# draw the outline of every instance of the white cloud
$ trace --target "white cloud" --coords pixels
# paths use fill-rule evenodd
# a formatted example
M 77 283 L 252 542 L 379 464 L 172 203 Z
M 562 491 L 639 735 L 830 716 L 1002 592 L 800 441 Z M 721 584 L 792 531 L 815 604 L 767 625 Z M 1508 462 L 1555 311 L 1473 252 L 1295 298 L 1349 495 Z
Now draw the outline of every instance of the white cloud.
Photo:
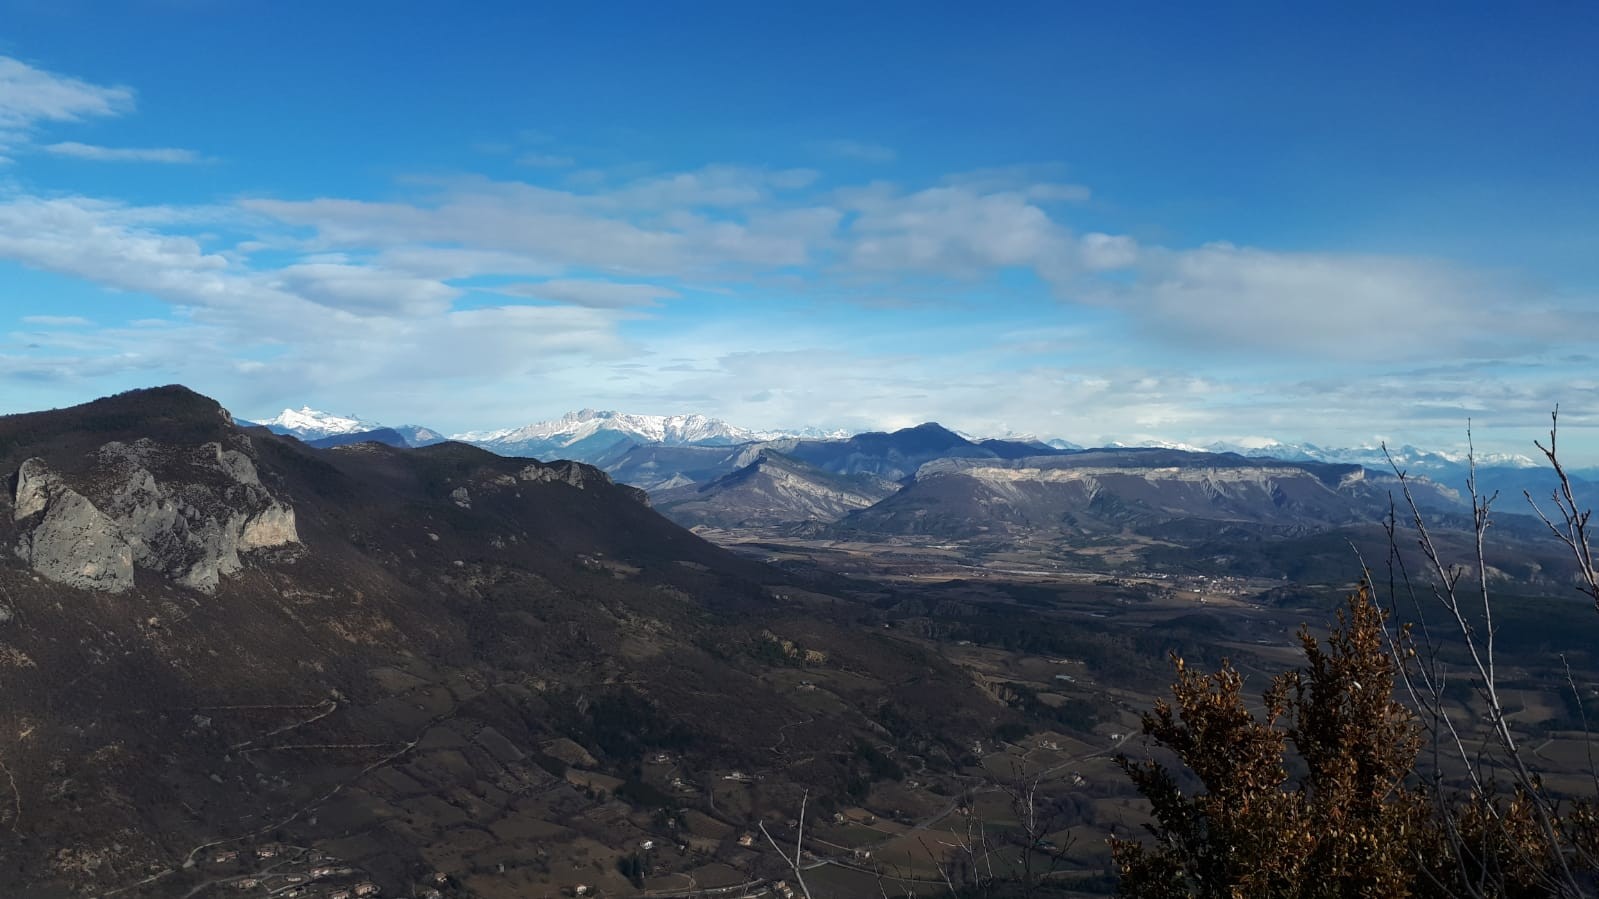
M 651 284 L 569 279 L 553 279 L 544 282 L 513 284 L 492 288 L 497 293 L 598 308 L 617 308 L 655 305 L 657 300 L 675 298 L 680 295 L 674 290 Z
M 776 271 L 839 263 L 843 272 L 891 281 L 903 275 L 980 277 L 1006 267 L 1033 267 L 1052 281 L 1064 282 L 1082 273 L 1124 267 L 1136 257 L 1136 245 L 1128 238 L 1094 233 L 1080 238 L 1043 208 L 1035 197 L 1076 195 L 1076 188 L 1051 181 L 1025 182 L 1016 170 L 978 173 L 943 186 L 905 193 L 886 183 L 819 194 L 813 187 L 815 171 L 719 165 L 671 174 L 647 176 L 583 192 L 473 177 L 423 183 L 428 193 L 409 202 L 370 202 L 331 197 L 308 200 L 246 199 L 242 208 L 289 226 L 314 232 L 302 248 L 362 248 L 382 254 L 495 254 L 527 260 L 545 269 L 580 268 L 637 277 L 772 275 Z
M 1184 430 L 1205 425 L 1239 395 L 1238 388 L 1184 372 L 1110 366 L 995 368 L 993 355 L 979 350 L 929 357 L 913 351 L 914 335 L 907 335 L 904 353 L 861 352 L 832 346 L 827 335 L 764 334 L 747 337 L 738 351 L 730 352 L 722 329 L 686 341 L 656 343 L 655 354 L 672 365 L 649 365 L 640 373 L 617 370 L 620 380 L 590 386 L 585 399 L 620 408 L 704 411 L 750 427 L 813 426 L 862 430 L 905 427 L 931 420 L 982 435 L 1025 429 L 1038 435 L 1113 439 L 1135 428 Z
M 679 210 L 703 207 L 745 207 L 768 201 L 775 192 L 797 190 L 807 187 L 819 177 L 819 173 L 809 169 L 772 170 L 742 166 L 712 165 L 695 170 L 638 179 L 598 198 L 607 206 L 629 210 Z
M 418 245 L 396 247 L 384 251 L 376 257 L 376 263 L 391 270 L 402 271 L 422 277 L 446 280 L 465 278 L 480 275 L 553 275 L 561 272 L 561 266 L 525 254 L 454 247 Z
M 1079 251 L 1084 266 L 1091 271 L 1100 271 L 1126 268 L 1134 265 L 1138 257 L 1138 246 L 1132 238 L 1124 235 L 1110 235 L 1096 232 L 1083 235 L 1079 243 Z
M 123 220 L 132 217 L 121 205 L 82 197 L 51 198 L 20 197 L 0 204 L 0 256 L 50 271 L 75 275 L 117 289 L 147 292 L 183 303 L 204 306 L 239 300 L 244 281 L 231 273 L 225 257 L 204 251 L 195 239 L 126 224 Z
M 314 229 L 316 243 L 332 248 L 354 246 L 390 251 L 416 245 L 450 245 L 474 251 L 511 254 L 556 265 L 583 267 L 641 275 L 678 275 L 733 267 L 800 265 L 810 260 L 811 246 L 836 225 L 841 213 L 823 207 L 776 208 L 770 198 L 814 176 L 803 170 L 768 171 L 733 167 L 710 167 L 692 172 L 642 179 L 609 191 L 581 194 L 520 183 L 473 178 L 450 181 L 430 203 L 381 203 L 332 198 L 298 201 L 248 199 L 242 208 L 289 225 Z
M 825 335 L 758 334 L 744 339 L 735 353 L 726 328 L 701 334 L 696 340 L 656 342 L 653 357 L 672 364 L 650 364 L 642 375 L 613 367 L 615 378 L 590 377 L 577 387 L 588 402 L 629 409 L 702 411 L 751 427 L 813 426 L 863 429 L 904 427 L 931 420 L 975 434 L 1027 433 L 1094 444 L 1162 439 L 1203 446 L 1227 434 L 1245 433 L 1338 446 L 1359 442 L 1358 435 L 1382 431 L 1420 445 L 1448 447 L 1460 442 L 1468 416 L 1478 430 L 1479 447 L 1524 450 L 1554 401 L 1559 400 L 1575 446 L 1599 428 L 1599 378 L 1576 377 L 1560 366 L 1529 366 L 1516 377 L 1501 376 L 1498 365 L 1483 362 L 1430 371 L 1379 370 L 1363 364 L 1314 369 L 1325 376 L 1305 380 L 1302 366 L 1275 370 L 1210 365 L 1203 374 L 1167 364 L 1119 365 L 1096 359 L 1015 367 L 982 350 L 991 336 L 975 329 L 972 350 L 928 356 L 914 352 L 915 333 L 905 335 L 906 352 L 889 353 L 843 350 Z
M 111 378 L 220 380 L 235 403 L 335 387 L 366 415 L 388 416 L 359 398 L 392 396 L 404 414 L 450 428 L 516 423 L 527 397 L 673 411 L 695 407 L 751 425 L 897 426 L 934 418 L 976 433 L 1014 429 L 1090 442 L 1157 434 L 1178 440 L 1228 432 L 1328 439 L 1296 422 L 1355 421 L 1396 434 L 1425 422 L 1456 428 L 1468 404 L 1478 421 L 1540 416 L 1556 393 L 1599 402 L 1599 388 L 1557 367 L 1485 384 L 1477 365 L 1462 372 L 1363 370 L 1375 360 L 1482 358 L 1583 341 L 1569 312 L 1531 285 L 1433 260 L 1236 247 L 1165 248 L 1075 226 L 1091 193 L 1054 165 L 961 172 L 916 189 L 882 182 L 835 189 L 810 170 L 715 164 L 676 173 L 617 168 L 558 188 L 478 177 L 400 181 L 392 200 L 255 198 L 216 207 L 137 206 L 84 197 L 0 194 L 0 257 L 169 303 L 170 316 L 152 325 L 101 328 L 75 315 L 28 315 L 0 352 L 0 374 L 34 382 Z M 645 309 L 668 326 L 683 281 L 760 306 L 753 296 L 895 298 L 875 321 L 914 325 L 917 316 L 962 318 L 966 302 L 1009 270 L 1032 272 L 1059 298 L 1059 319 L 1021 333 L 1012 321 L 950 354 L 928 352 L 896 327 L 773 334 L 760 312 L 699 348 L 639 323 Z M 131 109 L 133 94 L 23 68 L 0 59 L 0 131 L 29 138 L 39 126 Z M 65 141 L 43 149 L 89 160 L 197 162 L 190 150 L 110 148 Z M 459 309 L 467 289 L 548 302 Z M 837 155 L 889 160 L 893 151 L 864 144 L 832 147 Z M 568 158 L 529 153 L 526 165 L 567 166 Z M 1172 361 L 1139 366 L 1128 359 L 1167 355 Z
M 438 281 L 390 271 L 370 265 L 355 265 L 331 261 L 311 261 L 288 266 L 273 273 L 268 283 L 275 288 L 329 307 L 357 313 L 412 317 L 447 311 L 461 291 Z
M 951 174 L 941 179 L 945 186 L 965 188 L 982 194 L 1005 193 L 1016 193 L 1033 202 L 1082 203 L 1088 201 L 1093 194 L 1088 186 L 1058 180 L 1066 173 L 1064 167 L 1054 164 L 991 167 Z
M 1187 346 L 1229 353 L 1264 351 L 1348 359 L 1448 357 L 1453 354 L 1492 354 L 1524 349 L 1530 341 L 1561 341 L 1570 336 L 1570 317 L 1532 287 L 1497 275 L 1428 260 L 1356 254 L 1278 252 L 1219 243 L 1190 250 L 1146 250 L 1139 255 L 1140 278 L 1132 285 L 1098 294 L 1100 300 L 1130 312 L 1143 329 Z
M 53 327 L 78 327 L 89 326 L 94 323 L 90 320 L 81 316 L 35 315 L 27 315 L 22 317 L 21 321 L 28 324 Z
M 440 385 L 465 383 L 486 392 L 539 390 L 538 380 L 586 358 L 613 359 L 630 351 L 616 330 L 627 312 L 576 306 L 505 307 L 465 310 L 450 308 L 461 289 L 415 272 L 416 267 L 460 271 L 509 266 L 537 270 L 520 256 L 484 256 L 402 247 L 390 257 L 329 250 L 278 268 L 250 268 L 228 254 L 208 251 L 195 236 L 161 233 L 144 221 L 190 222 L 193 216 L 176 209 L 132 207 L 79 197 L 51 198 L 16 197 L 0 201 L 0 258 L 164 301 L 173 307 L 168 318 L 101 329 L 64 315 L 31 315 L 25 323 L 36 329 L 11 336 L 11 346 L 0 346 L 0 375 L 20 382 L 62 384 L 92 381 L 123 387 L 180 380 L 238 403 L 302 394 L 331 385 L 376 396 L 396 390 L 434 395 L 434 405 L 448 405 L 450 390 Z
M 373 266 L 343 263 L 337 255 L 266 271 L 253 270 L 219 252 L 207 251 L 193 235 L 164 233 L 142 223 L 148 221 L 186 220 L 183 214 L 160 208 L 133 207 L 80 197 L 49 198 L 21 197 L 0 203 L 0 257 L 41 269 L 79 277 L 112 289 L 148 294 L 213 322 L 230 322 L 245 343 L 270 338 L 305 337 L 327 327 L 348 326 L 350 316 L 413 315 L 444 311 L 458 291 L 435 280 Z
M 38 69 L 13 58 L 0 56 L 0 132 L 29 130 L 41 122 L 71 122 L 91 117 L 120 115 L 131 110 L 134 104 L 134 93 L 130 88 L 119 86 L 108 87 Z
M 854 263 L 865 268 L 975 274 L 998 268 L 1018 266 L 1050 267 L 1069 264 L 1076 255 L 1070 231 L 1018 193 L 985 194 L 968 187 L 936 187 L 905 195 L 879 191 L 856 194 L 848 199 L 857 215 L 849 230 L 854 242 L 849 255 Z
M 206 162 L 206 158 L 192 150 L 173 148 L 113 148 L 74 142 L 60 142 L 42 146 L 43 150 L 50 153 L 84 160 L 106 162 L 143 162 L 169 164 L 196 164 Z

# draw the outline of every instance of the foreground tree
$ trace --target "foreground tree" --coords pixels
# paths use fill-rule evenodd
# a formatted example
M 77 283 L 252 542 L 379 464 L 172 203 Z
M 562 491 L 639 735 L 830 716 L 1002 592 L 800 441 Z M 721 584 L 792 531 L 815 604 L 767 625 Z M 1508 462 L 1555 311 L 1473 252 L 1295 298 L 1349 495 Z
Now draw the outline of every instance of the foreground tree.
M 1112 840 L 1123 895 L 1143 897 L 1511 897 L 1599 895 L 1599 767 L 1589 753 L 1594 795 L 1561 797 L 1546 787 L 1509 723 L 1497 679 L 1493 598 L 1485 549 L 1494 497 L 1479 494 L 1474 468 L 1466 486 L 1473 508 L 1475 559 L 1466 567 L 1445 563 L 1401 471 L 1395 466 L 1426 574 L 1419 584 L 1404 565 L 1397 514 L 1388 521 L 1392 599 L 1405 594 L 1423 623 L 1424 595 L 1445 612 L 1444 627 L 1430 630 L 1417 653 L 1408 627 L 1392 631 L 1367 582 L 1350 597 L 1325 645 L 1301 629 L 1306 667 L 1275 677 L 1256 717 L 1245 704 L 1242 676 L 1227 662 L 1215 674 L 1195 674 L 1178 659 L 1173 703 L 1160 702 L 1144 719 L 1144 734 L 1177 758 L 1187 773 L 1178 775 L 1158 760 L 1117 760 L 1152 806 L 1151 842 Z M 1557 477 L 1550 514 L 1526 498 L 1575 563 L 1576 587 L 1599 607 L 1599 579 L 1587 529 L 1591 514 L 1579 506 L 1556 453 L 1557 415 L 1543 451 Z M 1445 632 L 1453 639 L 1483 713 L 1478 721 L 1461 719 L 1444 695 L 1446 669 L 1438 652 Z M 1592 746 L 1581 692 L 1562 656 L 1566 682 Z M 1198 781 L 1198 792 L 1184 793 L 1189 781 Z M 1416 763 L 1427 746 L 1424 772 Z
M 1349 600 L 1325 646 L 1306 630 L 1299 632 L 1308 667 L 1276 677 L 1263 697 L 1263 713 L 1259 718 L 1247 708 L 1241 674 L 1228 662 L 1213 674 L 1194 673 L 1178 658 L 1173 704 L 1162 701 L 1144 719 L 1144 733 L 1176 756 L 1203 788 L 1190 796 L 1177 775 L 1158 760 L 1117 760 L 1152 805 L 1154 845 L 1113 839 L 1113 852 L 1122 873 L 1122 894 L 1142 897 L 1367 896 L 1397 897 L 1428 894 L 1425 884 L 1437 876 L 1426 870 L 1448 844 L 1434 821 L 1432 799 L 1413 784 L 1410 776 L 1423 739 L 1412 714 L 1392 698 L 1396 669 L 1383 625 L 1384 616 L 1364 584 Z

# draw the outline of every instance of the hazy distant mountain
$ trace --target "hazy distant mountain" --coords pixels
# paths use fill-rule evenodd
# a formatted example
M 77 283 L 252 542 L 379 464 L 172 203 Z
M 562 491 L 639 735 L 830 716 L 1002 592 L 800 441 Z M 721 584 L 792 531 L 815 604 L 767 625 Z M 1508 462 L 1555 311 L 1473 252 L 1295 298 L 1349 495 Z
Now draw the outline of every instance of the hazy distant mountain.
M 770 450 L 760 450 L 748 465 L 701 485 L 687 485 L 651 494 L 655 509 L 683 526 L 708 525 L 727 528 L 762 526 L 807 522 L 832 522 L 853 511 L 863 509 L 897 492 L 899 484 L 867 474 L 843 475 L 830 473 Z
M 1023 445 L 1039 448 L 1047 452 L 1061 450 L 1075 450 L 1084 449 L 1082 445 L 1060 438 L 1045 438 L 1033 433 L 1018 433 L 1010 430 L 1000 434 L 974 435 L 957 429 L 953 431 L 971 442 L 979 444 L 1000 443 Z
M 463 432 L 450 438 L 475 445 L 500 454 L 540 458 L 557 457 L 588 461 L 624 442 L 673 446 L 725 446 L 790 437 L 833 437 L 842 435 L 807 429 L 796 431 L 762 431 L 747 429 L 698 414 L 676 415 L 650 415 L 586 409 L 556 419 L 508 429 Z
M 762 453 L 763 444 L 755 443 L 732 446 L 671 446 L 651 443 L 641 444 L 625 441 L 611 447 L 608 451 L 592 457 L 590 462 L 605 471 L 618 481 L 640 487 L 654 494 L 658 491 L 709 481 L 748 465 Z
M 781 454 L 790 463 L 816 468 L 818 474 L 865 475 L 893 482 L 910 476 L 924 463 L 942 458 L 982 458 L 1011 459 L 1061 453 L 1045 444 L 992 439 L 974 442 L 933 422 L 891 433 L 873 432 L 821 440 L 790 437 L 740 444 L 734 447 L 694 445 L 675 446 L 658 443 L 621 442 L 583 459 L 605 470 L 619 481 L 642 487 L 652 493 L 715 480 L 752 464 L 763 453 Z
M 978 441 L 977 445 L 993 453 L 1000 458 L 1011 459 L 1055 455 L 1075 451 L 1079 448 L 1058 448 L 1037 440 L 1001 439 L 990 438 Z
M 776 444 L 785 454 L 830 472 L 842 474 L 870 474 L 890 480 L 905 479 L 927 462 L 945 458 L 999 458 L 998 454 L 936 423 L 930 422 L 890 433 L 880 432 L 863 433 L 841 440 L 800 440 Z
M 756 430 L 701 415 L 648 415 L 586 409 L 555 419 L 514 428 L 469 431 L 447 438 L 438 431 L 417 425 L 384 426 L 357 416 L 326 413 L 307 406 L 258 422 L 269 429 L 313 442 L 382 430 L 398 434 L 408 446 L 426 446 L 452 439 L 473 444 L 501 455 L 580 461 L 600 467 L 619 480 L 654 491 L 707 482 L 750 464 L 762 446 L 834 474 L 866 473 L 892 480 L 908 479 L 924 463 L 941 458 L 991 458 L 1011 460 L 1081 451 L 1083 447 L 1070 441 L 1012 434 L 996 438 L 974 438 L 932 423 L 893 432 L 848 433 L 810 428 Z M 1455 489 L 1464 489 L 1469 470 L 1466 454 L 1403 445 L 1384 452 L 1380 446 L 1330 447 L 1307 442 L 1257 440 L 1195 444 L 1155 440 L 1137 446 L 1210 454 L 1232 453 L 1246 458 L 1356 465 L 1381 473 L 1391 473 L 1390 457 L 1402 470 Z M 1552 475 L 1541 461 L 1524 454 L 1480 453 L 1475 460 L 1479 491 L 1519 500 L 1524 490 L 1541 499 L 1553 488 Z M 1571 472 L 1579 489 L 1592 490 L 1599 479 L 1599 469 Z M 750 452 L 728 452 L 735 447 L 754 447 Z M 1107 449 L 1134 448 L 1113 443 Z
M 1403 469 L 1426 472 L 1464 468 L 1469 461 L 1467 454 L 1424 450 L 1411 445 L 1389 447 L 1386 453 L 1381 446 L 1325 447 L 1310 443 L 1271 442 L 1239 443 L 1215 442 L 1203 448 L 1208 452 L 1231 452 L 1250 457 L 1265 457 L 1293 461 L 1314 461 L 1359 464 L 1369 468 L 1384 470 L 1390 469 L 1389 457 Z M 1527 454 L 1476 453 L 1478 467 L 1506 468 L 1537 468 L 1541 464 Z
M 411 424 L 397 425 L 389 429 L 401 435 L 407 445 L 414 447 L 428 446 L 444 442 L 449 439 L 445 435 L 432 429 L 423 426 Z
M 1376 472 L 1391 474 L 1395 466 L 1410 475 L 1418 475 L 1453 489 L 1464 491 L 1472 471 L 1472 460 L 1466 453 L 1424 450 L 1410 445 L 1389 448 L 1386 454 L 1381 446 L 1368 446 L 1335 448 L 1306 443 L 1295 444 L 1271 442 L 1247 445 L 1216 443 L 1204 448 L 1212 452 L 1234 452 L 1251 458 L 1274 458 L 1289 461 L 1315 461 L 1361 465 Z M 1524 491 L 1537 498 L 1546 497 L 1555 485 L 1552 469 L 1542 460 L 1528 455 L 1478 452 L 1475 457 L 1475 475 L 1479 494 L 1487 495 L 1498 493 L 1517 505 L 1510 511 L 1525 512 L 1522 498 Z M 1593 474 L 1572 472 L 1575 484 L 1585 489 L 1592 489 Z

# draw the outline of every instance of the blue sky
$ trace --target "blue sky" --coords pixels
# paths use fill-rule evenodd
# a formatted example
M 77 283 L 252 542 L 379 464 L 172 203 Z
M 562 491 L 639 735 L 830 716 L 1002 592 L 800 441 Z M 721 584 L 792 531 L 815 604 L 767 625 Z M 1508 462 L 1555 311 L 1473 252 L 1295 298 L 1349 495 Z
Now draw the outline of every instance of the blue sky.
M 969 4 L 479 4 L 0 0 L 0 409 L 21 412 L 153 383 L 184 382 L 249 417 L 300 404 L 452 430 L 516 425 L 584 406 L 717 415 L 746 426 L 894 427 L 932 419 L 976 433 L 1031 433 L 1085 442 L 1273 438 L 1352 446 L 1377 439 L 1453 448 L 1471 418 L 1481 447 L 1526 452 L 1556 402 L 1576 461 L 1599 464 L 1599 60 L 1599 8 L 1591 4 L 1390 6 Z

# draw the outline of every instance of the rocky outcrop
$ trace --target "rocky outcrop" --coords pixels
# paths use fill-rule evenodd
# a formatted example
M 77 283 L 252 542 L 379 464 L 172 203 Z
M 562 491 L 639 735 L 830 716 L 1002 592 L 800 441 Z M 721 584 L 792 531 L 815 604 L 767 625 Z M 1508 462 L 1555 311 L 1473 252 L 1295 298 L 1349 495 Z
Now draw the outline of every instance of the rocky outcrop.
M 547 464 L 538 464 L 526 466 L 516 474 L 519 481 L 537 483 L 560 482 L 582 489 L 591 481 L 609 484 L 613 482 L 607 474 L 593 467 L 570 461 L 559 461 Z
M 35 572 L 51 580 L 81 588 L 116 593 L 130 589 L 134 583 L 133 551 L 116 524 L 71 487 L 36 457 L 25 461 L 17 472 L 13 516 L 17 521 L 32 520 L 34 526 L 24 531 L 15 551 Z
M 262 485 L 253 460 L 246 451 L 211 442 L 192 449 L 141 441 L 105 443 L 94 455 L 94 466 L 73 476 L 75 487 L 38 457 L 23 462 L 16 476 L 13 517 L 19 524 L 18 554 L 41 576 L 86 589 L 119 592 L 132 587 L 135 568 L 156 572 L 181 585 L 205 592 L 214 592 L 222 577 L 242 569 L 241 553 L 299 543 L 293 510 Z
M 599 484 L 610 486 L 615 483 L 609 475 L 593 466 L 566 460 L 528 465 L 516 473 L 516 481 L 535 483 L 563 483 L 585 490 L 589 484 Z M 643 505 L 649 505 L 648 494 L 643 490 L 621 484 L 621 489 L 633 499 Z

